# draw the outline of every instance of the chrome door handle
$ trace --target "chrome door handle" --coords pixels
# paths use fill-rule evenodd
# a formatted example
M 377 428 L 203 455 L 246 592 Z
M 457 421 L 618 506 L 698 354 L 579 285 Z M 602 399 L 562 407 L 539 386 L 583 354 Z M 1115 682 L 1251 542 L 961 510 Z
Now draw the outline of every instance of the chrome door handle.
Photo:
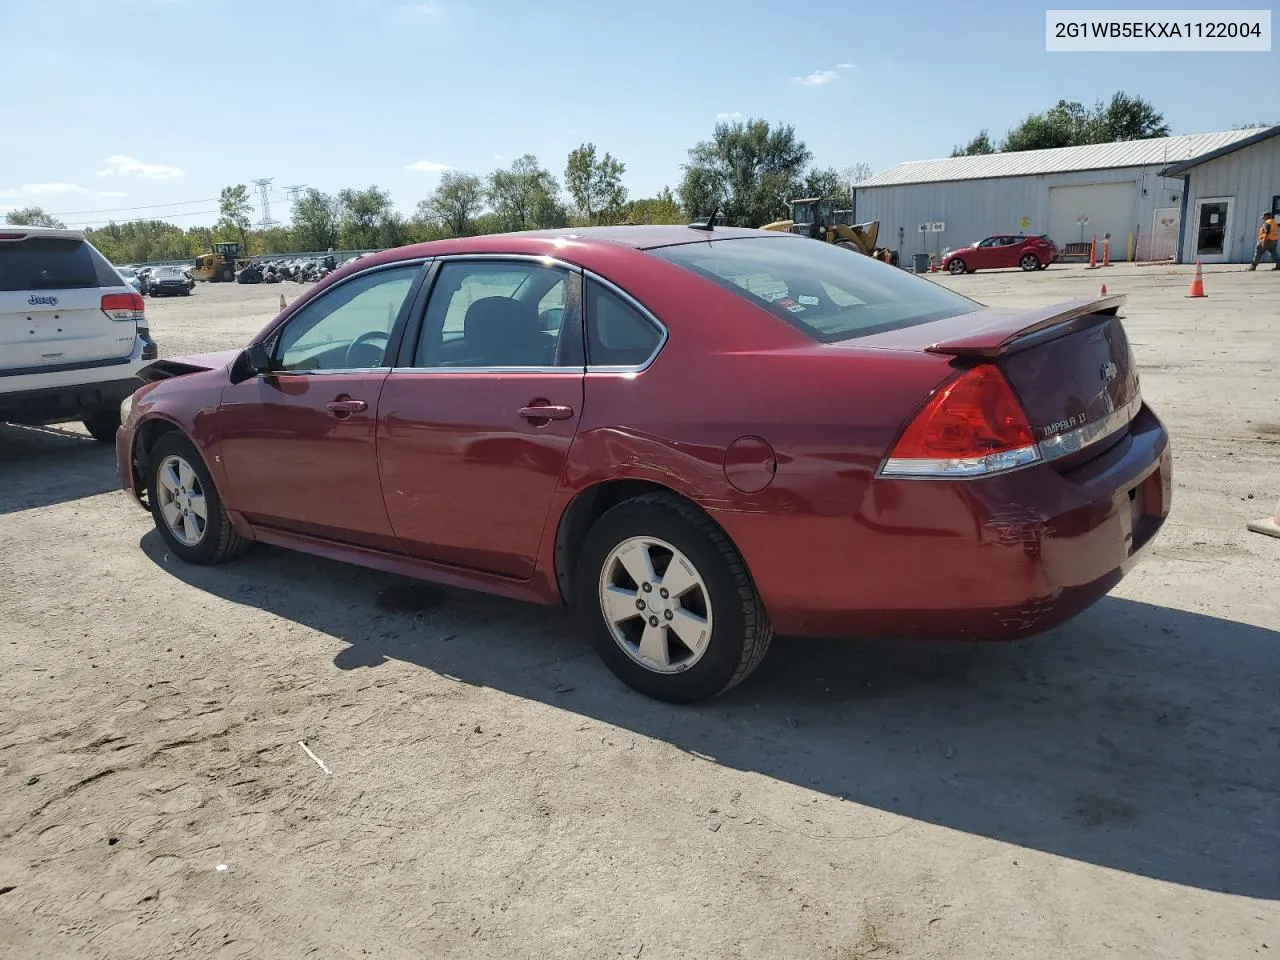
M 574 414 L 573 408 L 565 405 L 532 405 L 521 407 L 517 413 L 522 417 L 529 420 L 563 420 L 572 418 Z

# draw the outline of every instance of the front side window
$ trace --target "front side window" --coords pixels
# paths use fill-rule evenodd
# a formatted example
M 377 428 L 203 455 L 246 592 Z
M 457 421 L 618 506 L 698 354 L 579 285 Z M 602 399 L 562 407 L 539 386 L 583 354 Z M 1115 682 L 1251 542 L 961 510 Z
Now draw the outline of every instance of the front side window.
M 306 306 L 288 321 L 278 339 L 273 369 L 288 372 L 376 368 L 387 365 L 386 352 L 395 321 L 422 266 L 416 264 L 370 272 L 334 287 Z
M 685 268 L 733 292 L 821 342 L 832 342 L 898 329 L 981 310 L 981 305 L 930 281 L 833 244 L 810 244 L 781 235 L 776 238 L 756 237 L 681 244 L 653 249 L 649 253 Z
M 413 363 L 419 368 L 537 368 L 582 365 L 580 320 L 573 306 L 577 301 L 578 275 L 560 266 L 534 261 L 512 260 L 461 260 L 443 263 L 433 285 Z

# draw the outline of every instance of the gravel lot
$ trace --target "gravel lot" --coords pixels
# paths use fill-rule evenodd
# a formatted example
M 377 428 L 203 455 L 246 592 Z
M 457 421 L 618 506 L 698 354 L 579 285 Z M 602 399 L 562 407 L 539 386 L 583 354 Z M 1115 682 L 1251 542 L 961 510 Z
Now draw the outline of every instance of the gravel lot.
M 1109 597 L 1063 630 L 1013 646 L 779 640 L 754 678 L 721 700 L 690 710 L 650 702 L 618 684 L 557 612 L 427 586 L 263 547 L 226 568 L 187 568 L 167 555 L 147 516 L 116 489 L 113 453 L 74 428 L 0 428 L 0 955 L 18 958 L 586 957 L 719 958 L 1266 957 L 1280 954 L 1280 542 L 1244 530 L 1280 499 L 1280 276 L 1207 268 L 1208 300 L 1184 299 L 1190 269 L 1118 267 L 986 274 L 939 280 L 988 303 L 1031 304 L 1095 293 L 1100 280 L 1130 297 L 1125 320 L 1141 365 L 1144 392 L 1173 432 L 1176 454 L 1174 511 L 1148 560 Z M 194 297 L 147 303 L 153 331 L 166 355 L 240 345 L 300 286 L 199 286 Z

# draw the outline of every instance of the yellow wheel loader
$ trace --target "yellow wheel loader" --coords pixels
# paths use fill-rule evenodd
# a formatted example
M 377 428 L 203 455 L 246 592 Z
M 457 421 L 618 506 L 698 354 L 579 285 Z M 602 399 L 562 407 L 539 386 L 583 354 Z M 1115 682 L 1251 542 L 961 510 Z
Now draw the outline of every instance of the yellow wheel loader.
M 836 210 L 833 201 L 818 197 L 790 200 L 791 218 L 764 225 L 761 229 L 783 232 L 789 232 L 835 244 L 895 265 L 898 261 L 897 252 L 884 247 L 877 247 L 879 220 L 856 224 L 851 223 L 852 210 Z
M 221 242 L 213 245 L 213 251 L 195 258 L 191 272 L 194 278 L 201 281 L 218 282 L 234 282 L 236 272 L 248 264 L 249 259 L 242 256 L 241 244 L 237 242 Z

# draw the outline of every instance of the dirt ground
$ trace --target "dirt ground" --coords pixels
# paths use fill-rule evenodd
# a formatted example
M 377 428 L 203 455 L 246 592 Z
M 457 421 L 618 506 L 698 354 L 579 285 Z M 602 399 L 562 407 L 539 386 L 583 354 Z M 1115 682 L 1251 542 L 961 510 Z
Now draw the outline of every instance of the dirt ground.
M 619 685 L 557 612 L 427 586 L 263 547 L 226 568 L 189 568 L 167 555 L 147 515 L 116 489 L 113 454 L 74 428 L 0 430 L 0 956 L 19 958 L 678 958 L 1235 958 L 1280 954 L 1280 542 L 1245 530 L 1280 499 L 1280 275 L 1207 268 L 1208 299 L 1185 299 L 1189 269 L 1123 266 L 940 279 L 988 303 L 1033 304 L 1095 293 L 1099 282 L 1131 295 L 1125 321 L 1142 367 L 1143 392 L 1171 428 L 1176 451 L 1173 513 L 1149 558 L 1107 598 L 1062 630 L 1016 646 L 779 640 L 754 678 L 721 700 L 684 710 L 647 700 Z M 200 286 L 193 298 L 148 303 L 153 332 L 167 355 L 243 344 L 299 286 Z

